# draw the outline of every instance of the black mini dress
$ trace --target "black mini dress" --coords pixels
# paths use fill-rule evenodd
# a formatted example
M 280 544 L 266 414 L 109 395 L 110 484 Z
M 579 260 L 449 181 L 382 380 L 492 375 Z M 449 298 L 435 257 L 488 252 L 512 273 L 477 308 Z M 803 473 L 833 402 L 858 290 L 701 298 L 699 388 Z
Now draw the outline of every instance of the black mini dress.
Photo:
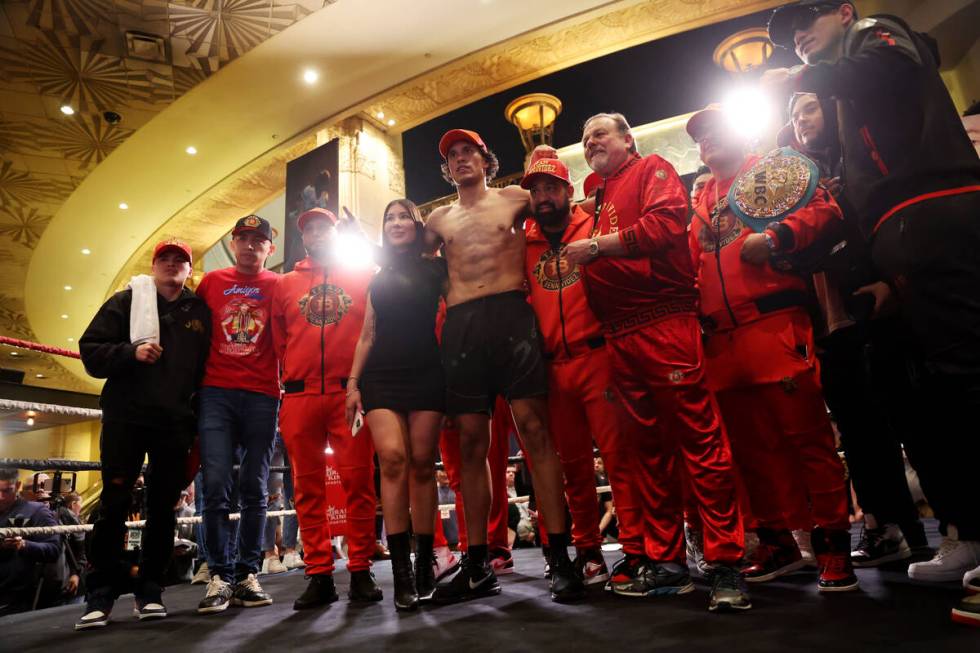
M 445 412 L 445 381 L 435 329 L 439 304 L 448 274 L 445 260 L 441 258 L 430 259 L 411 254 L 393 256 L 378 273 L 368 288 L 376 317 L 374 341 L 361 375 L 359 386 L 364 410 L 387 409 L 402 412 L 426 410 Z

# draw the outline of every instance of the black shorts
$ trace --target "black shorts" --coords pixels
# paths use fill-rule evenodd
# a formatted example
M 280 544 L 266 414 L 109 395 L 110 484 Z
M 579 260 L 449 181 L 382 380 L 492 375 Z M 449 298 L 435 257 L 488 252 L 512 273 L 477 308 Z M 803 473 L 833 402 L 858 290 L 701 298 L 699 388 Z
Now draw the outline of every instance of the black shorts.
M 522 291 L 513 291 L 488 296 L 462 303 L 448 308 L 442 333 L 441 354 L 446 375 L 447 395 L 446 408 L 449 415 L 481 413 L 491 414 L 497 396 L 501 395 L 508 401 L 547 395 L 548 378 L 537 320 Z

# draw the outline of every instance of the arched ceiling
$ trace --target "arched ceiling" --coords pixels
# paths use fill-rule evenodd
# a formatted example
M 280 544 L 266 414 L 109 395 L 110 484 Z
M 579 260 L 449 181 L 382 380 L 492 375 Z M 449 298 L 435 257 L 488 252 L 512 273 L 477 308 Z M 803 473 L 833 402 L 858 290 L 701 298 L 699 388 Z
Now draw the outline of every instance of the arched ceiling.
M 397 121 L 392 131 L 407 128 L 467 102 L 583 60 L 647 40 L 780 4 L 770 0 L 624 0 L 616 2 L 541 0 L 530 5 L 522 0 L 339 0 L 307 14 L 320 3 L 255 0 L 196 0 L 185 2 L 82 0 L 16 2 L 49 17 L 64 9 L 62 19 L 46 22 L 55 33 L 92 27 L 89 20 L 69 26 L 67 20 L 91 15 L 65 7 L 110 5 L 117 11 L 138 7 L 193 8 L 214 18 L 207 32 L 189 30 L 186 22 L 168 22 L 171 54 L 182 48 L 198 58 L 191 68 L 202 82 L 172 93 L 162 107 L 131 91 L 133 110 L 153 113 L 137 128 L 124 133 L 128 120 L 110 129 L 87 111 L 67 119 L 56 112 L 62 97 L 47 93 L 37 77 L 12 79 L 5 66 L 0 78 L 1 121 L 8 121 L 7 98 L 34 92 L 45 111 L 39 132 L 61 130 L 69 119 L 92 128 L 87 133 L 111 135 L 113 140 L 83 166 L 62 149 L 48 152 L 50 158 L 65 165 L 68 182 L 52 172 L 15 168 L 20 158 L 39 154 L 21 139 L 19 147 L 0 121 L 0 147 L 5 161 L 0 168 L 0 233 L 14 234 L 0 246 L 0 333 L 70 348 L 115 282 L 147 263 L 147 250 L 160 234 L 184 236 L 200 251 L 214 243 L 239 215 L 264 203 L 283 187 L 284 162 L 315 146 L 314 131 L 361 112 L 383 111 Z M 36 356 L 18 364 L 28 371 L 28 381 L 76 389 L 97 389 L 77 362 Z M 232 27 L 228 11 L 264 7 L 269 21 L 256 41 L 240 40 L 254 30 Z M 130 75 L 123 56 L 105 69 L 138 81 L 165 74 L 156 66 Z M 273 28 L 273 18 L 287 5 L 295 7 L 295 21 Z M 11 47 L 11 16 L 24 16 L 7 10 L 7 25 L 0 25 L 0 47 Z M 320 72 L 317 84 L 304 85 L 300 75 L 309 66 Z M 30 182 L 5 182 L 4 174 L 15 169 Z M 205 60 L 221 70 L 203 76 Z M 199 151 L 193 158 L 183 151 L 191 144 Z M 50 378 L 35 382 L 35 370 Z M 177 78 L 176 63 L 171 63 L 171 79 Z

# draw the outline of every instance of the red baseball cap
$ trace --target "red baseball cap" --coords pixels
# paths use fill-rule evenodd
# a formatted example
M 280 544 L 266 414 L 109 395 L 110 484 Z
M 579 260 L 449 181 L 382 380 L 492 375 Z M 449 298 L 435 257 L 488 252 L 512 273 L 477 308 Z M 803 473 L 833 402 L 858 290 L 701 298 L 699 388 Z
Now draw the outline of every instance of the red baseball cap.
M 160 242 L 154 247 L 152 259 L 154 261 L 165 252 L 170 251 L 178 251 L 184 254 L 187 258 L 188 262 L 193 263 L 192 249 L 189 245 L 179 240 L 171 238 Z
M 571 183 L 568 169 L 566 165 L 558 159 L 541 158 L 531 164 L 520 182 L 520 186 L 525 189 L 529 189 L 533 179 L 532 178 L 540 175 L 552 177 L 561 181 L 568 185 L 572 184 Z
M 336 225 L 339 221 L 336 215 L 332 212 L 323 208 L 316 207 L 306 211 L 299 216 L 297 220 L 297 227 L 301 232 L 310 220 L 320 218 L 330 220 L 333 225 Z
M 692 115 L 686 124 L 686 132 L 696 141 L 707 126 L 715 121 L 720 120 L 724 117 L 723 108 L 721 104 L 717 103 L 710 103 L 703 109 Z
M 447 158 L 449 148 L 456 142 L 461 140 L 469 142 L 484 150 L 488 149 L 479 134 L 474 131 L 462 129 L 451 129 L 444 134 L 440 139 L 438 147 L 440 154 L 444 160 Z

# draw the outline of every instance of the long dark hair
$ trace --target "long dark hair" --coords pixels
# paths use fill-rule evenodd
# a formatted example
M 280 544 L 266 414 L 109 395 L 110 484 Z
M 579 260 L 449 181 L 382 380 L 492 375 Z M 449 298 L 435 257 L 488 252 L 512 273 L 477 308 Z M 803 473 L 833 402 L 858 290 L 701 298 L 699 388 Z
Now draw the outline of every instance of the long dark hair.
M 424 240 L 423 236 L 424 226 L 419 209 L 415 203 L 405 198 L 399 198 L 389 202 L 384 209 L 381 228 L 382 234 L 382 259 L 384 263 L 391 263 L 397 255 L 388 239 L 385 229 L 386 217 L 392 206 L 399 205 L 408 212 L 415 226 L 415 239 L 409 246 L 406 256 L 413 258 L 421 257 L 424 246 Z

